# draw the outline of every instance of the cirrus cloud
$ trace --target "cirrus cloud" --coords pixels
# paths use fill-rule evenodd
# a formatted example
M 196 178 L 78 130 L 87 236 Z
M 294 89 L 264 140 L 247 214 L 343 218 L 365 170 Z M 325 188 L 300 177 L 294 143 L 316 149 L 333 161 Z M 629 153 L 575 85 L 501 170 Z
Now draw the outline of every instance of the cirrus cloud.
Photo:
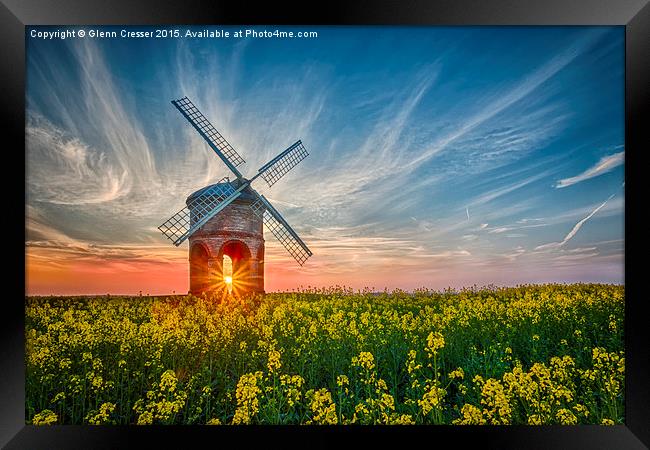
M 577 176 L 563 179 L 558 181 L 555 187 L 558 188 L 563 188 L 598 176 L 609 172 L 620 165 L 624 164 L 624 151 L 623 151 L 603 157 L 596 164 Z

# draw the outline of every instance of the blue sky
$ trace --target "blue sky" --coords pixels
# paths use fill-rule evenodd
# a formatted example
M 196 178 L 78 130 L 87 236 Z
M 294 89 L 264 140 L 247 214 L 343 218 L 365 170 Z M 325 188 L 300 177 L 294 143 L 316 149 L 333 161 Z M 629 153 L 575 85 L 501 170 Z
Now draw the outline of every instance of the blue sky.
M 239 170 L 248 175 L 299 138 L 311 154 L 271 189 L 260 182 L 255 187 L 270 199 L 315 253 L 304 267 L 299 267 L 269 233 L 267 237 L 266 290 L 341 283 L 355 287 L 404 288 L 585 281 L 624 282 L 624 31 L 623 27 L 285 27 L 319 32 L 316 39 L 27 39 L 27 220 L 28 292 L 37 293 L 137 292 L 138 279 L 151 293 L 187 290 L 187 243 L 176 249 L 155 228 L 180 208 L 189 193 L 230 173 L 169 101 L 188 95 L 247 162 Z M 151 277 L 153 272 L 178 276 Z M 233 32 L 243 27 L 218 27 Z

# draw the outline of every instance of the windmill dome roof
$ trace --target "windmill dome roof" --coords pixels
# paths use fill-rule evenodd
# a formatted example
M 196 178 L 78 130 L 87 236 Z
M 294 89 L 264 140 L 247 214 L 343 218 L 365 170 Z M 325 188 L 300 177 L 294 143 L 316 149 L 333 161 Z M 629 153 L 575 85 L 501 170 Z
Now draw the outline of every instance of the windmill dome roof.
M 194 192 L 188 196 L 186 200 L 186 204 L 188 204 L 195 199 L 203 194 L 205 191 L 214 186 L 228 184 L 228 182 L 224 182 L 220 183 L 215 183 L 204 187 Z M 250 187 L 243 190 L 237 200 L 242 200 L 255 201 L 256 197 L 250 191 Z M 237 179 L 229 182 L 232 185 L 237 188 L 241 185 L 241 181 Z

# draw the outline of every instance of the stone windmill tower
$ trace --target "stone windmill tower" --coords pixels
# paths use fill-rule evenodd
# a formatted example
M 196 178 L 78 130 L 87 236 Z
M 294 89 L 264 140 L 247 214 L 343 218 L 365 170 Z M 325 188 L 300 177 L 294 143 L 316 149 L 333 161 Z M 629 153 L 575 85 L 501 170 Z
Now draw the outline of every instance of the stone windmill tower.
M 190 282 L 190 292 L 194 294 L 227 289 L 238 295 L 251 292 L 264 293 L 264 248 L 263 225 L 267 227 L 301 266 L 312 255 L 311 251 L 268 200 L 253 189 L 250 184 L 260 176 L 271 186 L 309 154 L 299 140 L 262 167 L 251 179 L 245 179 L 236 167 L 245 162 L 241 157 L 202 114 L 188 98 L 184 98 L 171 102 L 198 132 L 237 178 L 231 182 L 227 177 L 193 193 L 186 199 L 186 206 L 157 228 L 177 246 L 189 238 Z M 224 271 L 227 256 L 232 265 L 230 275 Z

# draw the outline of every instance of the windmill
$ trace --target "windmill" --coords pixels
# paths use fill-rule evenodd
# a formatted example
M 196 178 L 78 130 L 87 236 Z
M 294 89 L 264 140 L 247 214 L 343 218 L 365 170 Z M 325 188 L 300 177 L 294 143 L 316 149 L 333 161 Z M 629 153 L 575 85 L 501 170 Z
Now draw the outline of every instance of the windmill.
M 260 177 L 271 187 L 309 154 L 300 139 L 260 168 L 252 178 L 246 180 L 236 167 L 246 162 L 187 97 L 171 102 L 189 122 L 236 177 L 233 181 L 226 177 L 191 194 L 186 201 L 186 205 L 157 228 L 177 247 L 188 238 L 190 245 L 190 293 L 199 293 L 227 288 L 239 292 L 264 292 L 264 249 L 263 224 L 267 227 L 298 263 L 302 266 L 313 253 L 270 202 L 252 187 L 253 181 Z M 224 272 L 224 255 L 231 257 L 232 275 L 227 277 Z

